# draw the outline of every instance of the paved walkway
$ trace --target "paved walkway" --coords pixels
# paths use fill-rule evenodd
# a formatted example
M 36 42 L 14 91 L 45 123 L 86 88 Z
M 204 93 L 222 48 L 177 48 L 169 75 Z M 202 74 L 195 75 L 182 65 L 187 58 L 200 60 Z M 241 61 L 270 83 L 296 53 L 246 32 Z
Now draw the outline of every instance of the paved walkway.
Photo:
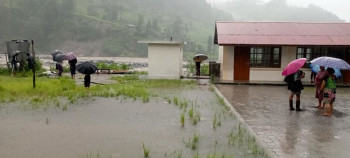
M 304 111 L 302 112 L 290 111 L 288 105 L 288 98 L 290 93 L 286 86 L 248 85 L 217 84 L 215 85 L 251 128 L 255 134 L 259 136 L 268 147 L 272 150 L 276 157 L 287 158 L 328 158 L 332 157 L 341 158 L 347 158 L 350 154 L 348 148 L 350 144 L 350 109 L 349 105 L 350 101 L 350 88 L 338 88 L 336 101 L 334 104 L 334 112 L 332 117 L 327 117 L 321 116 L 323 111 L 313 107 L 318 103 L 314 96 L 314 87 L 306 87 L 302 92 L 301 106 Z

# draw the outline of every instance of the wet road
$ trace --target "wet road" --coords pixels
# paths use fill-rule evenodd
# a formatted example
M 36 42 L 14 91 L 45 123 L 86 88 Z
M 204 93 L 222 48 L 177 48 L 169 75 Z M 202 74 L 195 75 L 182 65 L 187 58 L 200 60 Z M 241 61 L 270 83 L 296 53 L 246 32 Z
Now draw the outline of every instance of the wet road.
M 260 86 L 238 85 L 216 85 L 220 91 L 257 135 L 262 139 L 265 144 L 277 157 L 286 158 L 302 157 L 313 158 L 328 158 L 332 157 L 343 158 L 349 157 L 350 153 L 349 147 L 350 143 L 350 92 L 350 88 L 338 88 L 332 117 L 328 117 L 320 116 L 324 111 L 314 108 L 318 101 L 314 98 L 314 88 L 310 87 L 306 87 L 302 92 L 301 99 L 301 108 L 305 110 L 303 112 L 289 111 L 288 103 L 290 93 L 285 86 Z

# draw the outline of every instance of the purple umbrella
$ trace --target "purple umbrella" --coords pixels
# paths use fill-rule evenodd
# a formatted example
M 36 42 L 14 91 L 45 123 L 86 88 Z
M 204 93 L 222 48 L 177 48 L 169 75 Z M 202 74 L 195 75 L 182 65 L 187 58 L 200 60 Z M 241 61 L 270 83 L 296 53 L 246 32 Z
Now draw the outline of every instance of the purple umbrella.
M 348 70 L 350 69 L 350 65 L 345 61 L 341 59 L 332 57 L 319 57 L 317 58 L 316 58 L 311 61 L 310 62 L 314 65 L 318 65 L 331 68 L 335 68 L 339 69 Z
M 77 58 L 77 55 L 75 53 L 71 52 L 70 52 L 66 54 L 65 53 L 64 59 L 69 61 Z

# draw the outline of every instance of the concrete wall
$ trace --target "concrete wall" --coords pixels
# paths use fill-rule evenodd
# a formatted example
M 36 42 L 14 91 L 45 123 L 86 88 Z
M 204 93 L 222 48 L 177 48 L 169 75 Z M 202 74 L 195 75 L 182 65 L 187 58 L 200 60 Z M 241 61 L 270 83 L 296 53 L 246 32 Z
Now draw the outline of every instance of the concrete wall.
M 221 80 L 232 80 L 233 82 L 234 66 L 234 46 L 223 46 L 221 55 L 222 54 L 221 71 Z
M 283 70 L 291 61 L 295 60 L 296 56 L 296 47 L 287 46 L 283 46 L 285 47 L 282 47 L 281 58 L 281 68 L 250 68 L 250 81 L 283 81 L 284 77 L 284 76 L 281 75 Z M 221 80 L 233 81 L 234 67 L 234 46 L 220 46 L 223 47 L 222 50 L 221 75 Z M 310 81 L 311 70 L 308 68 L 302 68 L 302 69 L 305 73 L 305 77 L 302 81 Z M 219 61 L 220 59 L 220 52 L 219 54 Z
M 148 77 L 151 79 L 179 79 L 182 74 L 183 53 L 183 49 L 182 45 L 178 44 L 163 44 L 165 43 L 157 44 L 149 43 L 148 48 Z

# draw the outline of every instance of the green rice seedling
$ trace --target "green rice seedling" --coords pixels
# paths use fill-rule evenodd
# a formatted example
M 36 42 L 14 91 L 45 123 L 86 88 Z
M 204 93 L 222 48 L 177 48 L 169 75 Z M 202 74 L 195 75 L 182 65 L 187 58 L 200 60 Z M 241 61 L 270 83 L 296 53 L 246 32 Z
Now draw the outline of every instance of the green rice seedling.
M 171 99 L 169 97 L 165 97 L 165 99 L 170 105 L 171 103 Z
M 65 105 L 62 107 L 62 111 L 66 111 L 67 109 L 67 105 Z
M 178 98 L 175 96 L 174 95 L 173 102 L 174 104 L 178 106 L 179 102 Z
M 217 119 L 216 114 L 214 116 L 212 126 L 213 124 L 213 128 L 216 128 L 217 123 Z
M 196 117 L 192 118 L 192 122 L 194 126 L 195 125 L 198 123 L 198 119 L 199 118 Z
M 193 108 L 193 104 L 188 112 L 189 117 L 192 119 L 193 117 L 194 109 Z
M 199 112 L 197 111 L 195 114 L 195 119 L 196 117 L 199 122 L 201 120 L 201 116 Z
M 228 143 L 231 145 L 235 145 L 236 139 L 237 141 L 237 136 L 234 131 L 235 130 L 231 130 L 231 131 L 228 135 Z
M 184 108 L 186 109 L 188 104 L 186 101 L 180 101 L 180 107 L 181 109 Z
M 182 152 L 178 152 L 176 156 L 176 158 L 182 158 Z
M 9 99 L 9 102 L 16 102 L 16 98 L 11 96 Z
M 148 94 L 144 94 L 143 93 L 142 98 L 143 103 L 145 103 L 149 102 L 149 95 Z
M 200 136 L 195 133 L 194 132 L 194 136 L 192 141 L 196 143 L 198 143 L 200 138 Z
M 221 120 L 218 120 L 217 122 L 217 126 L 221 126 Z
M 181 115 L 181 126 L 184 127 L 185 123 L 185 114 L 183 112 Z
M 193 138 L 189 138 L 187 144 L 186 142 L 186 146 L 191 148 L 193 150 L 197 149 L 199 144 L 200 136 L 201 135 L 199 135 L 195 133 L 194 132 Z
M 244 135 L 243 134 L 243 128 L 241 127 L 241 123 L 239 123 L 238 134 L 240 136 Z
M 210 86 L 209 89 L 209 91 L 214 92 L 215 89 L 214 86 Z
M 38 97 L 35 97 L 31 99 L 30 103 L 33 105 L 39 104 L 43 102 L 44 100 L 42 98 Z
M 217 95 L 218 101 L 220 105 L 222 105 L 226 106 L 226 104 L 223 98 Z
M 200 158 L 198 150 L 195 155 L 194 154 L 192 158 Z
M 143 144 L 145 143 L 142 143 L 143 147 L 144 157 L 146 158 L 150 157 L 149 156 L 150 149 L 146 148 L 147 147 Z
M 50 120 L 50 118 L 48 116 L 46 119 L 46 125 L 48 125 Z

